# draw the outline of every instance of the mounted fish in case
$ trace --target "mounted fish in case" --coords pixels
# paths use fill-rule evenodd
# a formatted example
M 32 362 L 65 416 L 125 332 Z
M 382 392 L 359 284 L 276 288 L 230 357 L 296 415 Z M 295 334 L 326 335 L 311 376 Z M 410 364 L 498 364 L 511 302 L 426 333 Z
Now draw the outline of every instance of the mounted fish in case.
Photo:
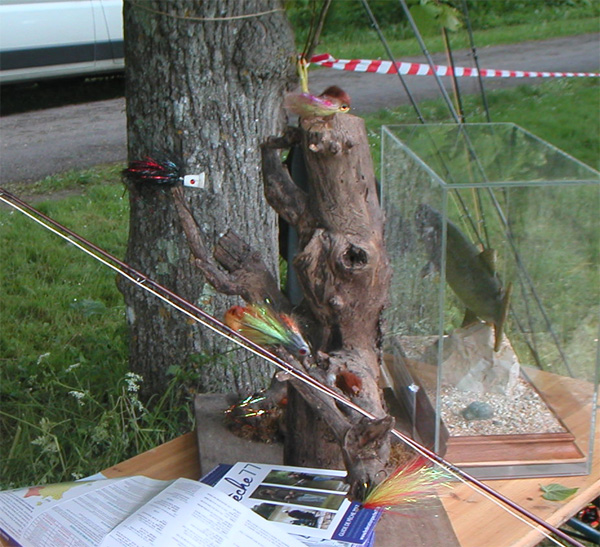
M 600 208 L 599 173 L 513 124 L 423 125 L 383 126 L 381 175 L 383 203 L 387 215 L 386 244 L 394 272 L 387 315 L 386 362 L 392 389 L 410 416 L 415 436 L 479 478 L 572 475 L 589 473 L 594 403 L 599 377 L 597 312 L 600 302 L 597 249 L 600 241 L 596 214 Z

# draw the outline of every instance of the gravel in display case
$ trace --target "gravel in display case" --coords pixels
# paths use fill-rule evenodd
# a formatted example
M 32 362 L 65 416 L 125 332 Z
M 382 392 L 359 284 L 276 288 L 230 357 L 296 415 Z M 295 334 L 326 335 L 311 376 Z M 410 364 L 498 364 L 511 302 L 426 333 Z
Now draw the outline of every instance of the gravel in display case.
M 516 125 L 503 123 L 383 126 L 382 131 L 381 179 L 382 203 L 387 216 L 386 244 L 394 272 L 386 318 L 386 368 L 395 394 L 409 414 L 415 436 L 454 463 L 481 478 L 572 475 L 589 473 L 600 367 L 598 353 L 600 305 L 600 173 Z

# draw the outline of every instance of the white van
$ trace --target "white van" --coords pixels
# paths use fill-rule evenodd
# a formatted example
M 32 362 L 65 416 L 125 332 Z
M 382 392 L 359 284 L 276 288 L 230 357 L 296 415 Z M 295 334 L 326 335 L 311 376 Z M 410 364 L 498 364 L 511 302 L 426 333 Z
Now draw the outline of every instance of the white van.
M 23 82 L 53 78 L 91 75 L 124 71 L 122 0 L 0 0 L 0 84 Z

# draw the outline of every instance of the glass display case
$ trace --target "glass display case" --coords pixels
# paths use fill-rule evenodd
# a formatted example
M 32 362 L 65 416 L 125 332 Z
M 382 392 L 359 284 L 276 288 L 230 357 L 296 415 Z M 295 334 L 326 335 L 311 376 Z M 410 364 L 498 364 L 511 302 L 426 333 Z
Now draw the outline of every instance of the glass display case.
M 390 303 L 386 313 L 386 371 L 395 395 L 409 415 L 415 437 L 479 478 L 527 477 L 588 474 L 593 447 L 599 372 L 598 346 L 600 306 L 599 254 L 600 250 L 600 173 L 512 123 L 383 126 L 381 168 L 382 203 L 387 216 L 386 243 L 393 269 Z

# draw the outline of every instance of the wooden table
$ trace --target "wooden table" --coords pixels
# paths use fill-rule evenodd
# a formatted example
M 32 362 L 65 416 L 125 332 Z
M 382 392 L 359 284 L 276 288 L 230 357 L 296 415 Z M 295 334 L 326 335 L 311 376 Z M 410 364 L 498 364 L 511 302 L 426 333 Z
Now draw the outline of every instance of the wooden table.
M 556 477 L 486 481 L 488 485 L 552 525 L 558 527 L 575 514 L 588 503 L 600 495 L 600 432 L 597 424 L 595 435 L 592 440 L 594 448 L 591 472 L 586 476 Z M 466 485 L 453 488 L 452 496 L 441 498 L 461 544 L 466 547 L 493 546 L 527 547 L 536 545 L 542 538 L 539 532 L 526 526 L 475 494 Z M 554 409 L 577 439 L 581 449 L 585 451 L 590 441 L 589 430 L 592 405 L 590 394 L 591 386 L 584 382 L 538 371 L 530 371 L 537 385 L 543 387 L 543 391 L 553 402 Z M 546 485 L 556 483 L 569 488 L 578 488 L 577 494 L 562 502 L 547 501 L 541 497 L 540 485 Z M 598 408 L 596 409 L 596 423 L 600 425 Z M 479 541 L 483 537 L 487 541 Z
M 544 538 L 542 534 L 499 507 L 466 485 L 455 485 L 441 497 L 443 508 L 434 518 L 406 518 L 393 514 L 387 515 L 378 525 L 376 535 L 376 547 L 397 547 L 399 541 L 412 547 L 427 547 L 457 545 L 456 541 L 444 541 L 453 530 L 460 547 L 534 547 Z M 600 494 L 600 436 L 597 431 L 594 441 L 594 454 L 591 474 L 583 476 L 485 481 L 489 486 L 554 526 L 559 526 Z M 197 479 L 210 469 L 201 470 L 196 432 L 189 433 L 102 471 L 109 478 L 134 475 L 145 475 L 152 478 L 167 480 L 182 477 Z M 217 429 L 222 421 L 222 412 L 216 404 L 214 409 L 209 413 L 205 407 L 204 425 L 206 430 L 207 414 L 214 413 L 215 429 L 210 436 L 204 437 L 202 445 L 234 453 L 227 455 L 234 459 L 224 463 L 244 459 L 244 454 L 254 457 L 248 449 L 232 449 L 231 445 L 214 439 L 223 439 L 223 433 Z M 554 482 L 579 489 L 576 494 L 563 502 L 546 501 L 541 497 L 540 484 L 549 484 Z M 206 456 L 209 451 L 204 450 L 203 461 L 206 466 Z M 213 462 L 209 461 L 207 467 L 211 467 Z
M 454 486 L 442 500 L 456 534 L 462 547 L 533 547 L 544 538 L 538 531 L 520 522 L 512 515 L 501 509 L 465 485 Z M 597 433 L 595 440 L 594 458 L 591 475 L 584 476 L 486 481 L 488 485 L 556 527 L 562 524 L 588 503 L 600 494 L 600 441 Z M 108 469 L 103 472 L 108 477 L 142 474 L 159 479 L 170 479 L 180 477 L 199 478 L 200 472 L 199 458 L 195 433 L 189 433 Z M 549 502 L 541 497 L 540 484 L 547 484 L 557 482 L 567 487 L 575 487 L 579 489 L 575 495 L 563 502 Z

